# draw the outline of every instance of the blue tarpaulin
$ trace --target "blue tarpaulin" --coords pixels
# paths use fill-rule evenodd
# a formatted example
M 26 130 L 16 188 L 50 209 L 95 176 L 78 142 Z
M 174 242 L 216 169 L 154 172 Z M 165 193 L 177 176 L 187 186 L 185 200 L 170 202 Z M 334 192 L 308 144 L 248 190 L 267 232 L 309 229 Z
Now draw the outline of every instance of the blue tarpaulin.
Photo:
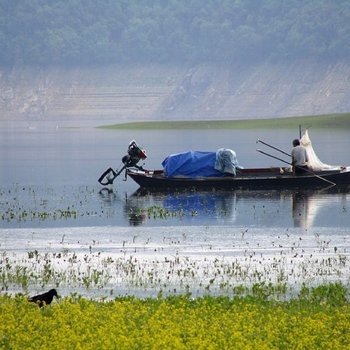
M 236 175 L 236 169 L 243 169 L 238 164 L 235 152 L 229 149 L 220 149 L 216 152 L 191 151 L 170 155 L 161 163 L 167 177 L 179 176 L 194 177 L 206 177 L 223 176 L 228 174 L 232 175 Z
M 223 173 L 215 169 L 216 156 L 216 152 L 209 152 L 191 151 L 182 153 L 174 154 L 167 157 L 162 163 L 165 173 L 167 177 L 178 176 L 196 177 L 201 176 L 207 177 L 214 176 L 223 176 Z

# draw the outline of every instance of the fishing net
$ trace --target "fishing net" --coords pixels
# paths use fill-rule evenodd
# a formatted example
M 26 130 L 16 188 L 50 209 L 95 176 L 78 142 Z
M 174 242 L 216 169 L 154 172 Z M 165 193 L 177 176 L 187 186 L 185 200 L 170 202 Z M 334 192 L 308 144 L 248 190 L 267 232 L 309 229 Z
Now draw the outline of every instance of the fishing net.
M 305 147 L 308 157 L 308 164 L 311 169 L 315 171 L 331 169 L 335 168 L 336 166 L 326 164 L 321 161 L 317 156 L 312 146 L 312 144 L 308 134 L 308 130 L 305 130 L 305 132 L 300 141 L 301 145 Z

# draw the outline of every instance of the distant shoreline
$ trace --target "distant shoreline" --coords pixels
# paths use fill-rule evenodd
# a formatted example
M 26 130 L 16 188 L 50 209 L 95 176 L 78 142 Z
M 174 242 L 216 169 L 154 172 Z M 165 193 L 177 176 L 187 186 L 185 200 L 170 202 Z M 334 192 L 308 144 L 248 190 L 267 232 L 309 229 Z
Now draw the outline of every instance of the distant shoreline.
M 99 128 L 114 130 L 131 129 L 154 130 L 181 129 L 244 129 L 267 128 L 271 129 L 288 128 L 298 128 L 300 124 L 304 129 L 309 127 L 318 128 L 343 129 L 350 129 L 350 113 L 342 113 L 338 114 L 333 114 L 310 116 L 296 117 L 280 118 L 260 119 L 238 120 L 211 120 L 183 121 L 144 121 L 115 124 L 99 126 Z

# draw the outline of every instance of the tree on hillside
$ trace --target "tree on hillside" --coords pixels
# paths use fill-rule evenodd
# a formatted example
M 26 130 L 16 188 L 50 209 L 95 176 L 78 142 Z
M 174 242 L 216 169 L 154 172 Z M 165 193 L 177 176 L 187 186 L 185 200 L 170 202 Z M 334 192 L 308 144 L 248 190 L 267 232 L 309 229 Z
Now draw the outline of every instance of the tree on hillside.
M 0 4 L 0 65 L 9 66 L 14 64 L 65 65 L 101 65 L 131 62 L 178 62 L 182 63 L 205 62 L 218 62 L 225 63 L 237 60 L 244 60 L 312 58 L 324 59 L 339 58 L 349 58 L 350 54 L 349 36 L 350 32 L 350 2 L 346 0 L 306 0 L 302 2 L 298 0 L 209 0 L 204 2 L 200 0 L 137 0 L 133 1 L 121 0 L 2 0 Z

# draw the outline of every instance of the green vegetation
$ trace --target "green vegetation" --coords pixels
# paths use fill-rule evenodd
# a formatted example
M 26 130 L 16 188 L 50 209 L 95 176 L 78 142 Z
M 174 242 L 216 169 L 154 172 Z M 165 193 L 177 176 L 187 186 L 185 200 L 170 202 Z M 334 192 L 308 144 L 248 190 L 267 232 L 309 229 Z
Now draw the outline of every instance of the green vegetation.
M 348 0 L 307 0 L 303 1 L 295 0 L 284 1 L 270 0 L 253 1 L 225 0 L 219 2 L 212 0 L 174 0 L 170 1 L 156 0 L 151 1 L 145 0 L 126 1 L 66 0 L 49 1 L 37 0 L 2 0 L 0 4 L 0 64 L 7 66 L 15 64 L 70 65 L 95 65 L 119 63 L 154 62 L 162 63 L 177 62 L 187 63 L 200 62 L 220 62 L 259 61 L 267 59 L 282 59 L 311 58 L 326 59 L 349 58 L 350 48 L 348 41 L 350 30 L 350 4 Z
M 72 192 L 70 187 L 62 188 L 58 191 L 51 187 L 43 188 L 35 186 L 27 186 L 17 185 L 10 188 L 0 187 L 0 195 L 3 199 L 0 203 L 0 224 L 22 224 L 30 222 L 37 224 L 41 222 L 67 221 L 74 221 L 85 218 L 107 217 L 110 213 L 105 210 L 102 201 L 101 206 L 94 206 L 90 199 L 92 195 L 95 196 L 95 188 L 86 186 L 82 186 Z
M 317 288 L 293 300 L 281 302 L 266 299 L 263 295 L 231 298 L 206 296 L 202 298 L 193 299 L 188 295 L 164 298 L 160 297 L 152 299 L 120 298 L 107 302 L 92 301 L 75 295 L 61 299 L 46 307 L 40 309 L 22 296 L 11 297 L 7 295 L 0 296 L 0 348 L 5 349 L 182 349 L 349 349 L 350 343 L 349 321 L 350 315 L 350 304 L 344 297 L 346 290 L 342 285 L 332 284 Z
M 273 128 L 298 128 L 300 124 L 304 127 L 312 126 L 314 128 L 333 128 L 346 129 L 350 128 L 350 113 L 346 113 L 342 114 L 339 114 L 284 118 L 266 119 L 242 120 L 220 120 L 198 121 L 166 121 L 136 122 L 103 126 L 100 128 L 113 129 L 140 129 L 144 130 L 171 129 L 236 129 Z

